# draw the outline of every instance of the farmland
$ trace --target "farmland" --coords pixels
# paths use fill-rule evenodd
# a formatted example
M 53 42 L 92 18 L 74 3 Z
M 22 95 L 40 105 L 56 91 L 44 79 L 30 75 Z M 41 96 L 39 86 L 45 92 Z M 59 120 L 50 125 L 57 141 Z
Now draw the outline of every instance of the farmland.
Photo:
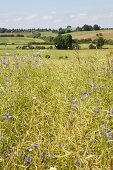
M 16 44 L 26 44 L 34 41 L 43 42 L 43 39 L 36 39 L 25 37 L 21 38 L 13 37 L 0 37 L 0 43 L 11 43 L 8 46 L 0 45 L 0 116 L 0 169 L 13 170 L 49 170 L 50 167 L 55 167 L 59 170 L 112 170 L 113 160 L 113 89 L 113 46 L 104 45 L 104 49 L 100 49 L 88 50 L 88 44 L 81 44 L 81 50 L 65 50 L 47 49 L 43 50 L 31 49 L 16 49 Z M 73 33 L 73 37 L 78 35 Z M 48 55 L 51 58 L 47 58 Z M 79 37 L 81 36 L 79 32 Z

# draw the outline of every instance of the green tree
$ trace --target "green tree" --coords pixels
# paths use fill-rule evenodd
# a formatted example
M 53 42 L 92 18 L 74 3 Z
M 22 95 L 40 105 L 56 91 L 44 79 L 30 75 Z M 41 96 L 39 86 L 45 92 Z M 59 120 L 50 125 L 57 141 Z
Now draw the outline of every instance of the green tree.
M 59 49 L 64 49 L 65 42 L 63 38 L 62 39 L 62 35 L 58 35 L 58 36 L 54 38 L 54 43 L 56 48 Z
M 72 49 L 72 36 L 69 34 L 63 36 L 62 35 L 58 35 L 58 36 L 54 38 L 54 43 L 56 48 L 59 49 Z
M 97 49 L 102 49 L 103 44 L 104 46 L 105 41 L 103 37 L 99 37 L 96 42 L 96 45 Z
M 100 25 L 99 27 L 96 23 L 93 27 L 93 30 L 100 30 Z
M 82 28 L 83 31 L 92 31 L 92 29 L 93 29 L 91 25 L 87 25 L 85 24 Z

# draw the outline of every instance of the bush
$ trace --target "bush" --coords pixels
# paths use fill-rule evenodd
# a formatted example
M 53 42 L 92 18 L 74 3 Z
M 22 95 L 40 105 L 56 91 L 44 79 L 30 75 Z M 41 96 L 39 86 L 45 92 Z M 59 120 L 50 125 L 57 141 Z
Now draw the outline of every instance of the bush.
M 49 46 L 51 47 L 48 47 L 48 49 L 53 49 L 53 46 Z
M 63 59 L 64 57 L 63 56 L 59 56 L 59 59 Z
M 68 56 L 65 56 L 65 59 L 68 59 Z
M 91 43 L 89 46 L 89 49 L 96 49 L 96 46 Z
M 50 55 L 46 55 L 45 58 L 49 59 L 50 57 Z
M 35 49 L 46 49 L 45 46 L 36 46 Z
M 34 49 L 34 47 L 30 45 L 30 46 L 25 45 L 20 48 L 25 49 Z

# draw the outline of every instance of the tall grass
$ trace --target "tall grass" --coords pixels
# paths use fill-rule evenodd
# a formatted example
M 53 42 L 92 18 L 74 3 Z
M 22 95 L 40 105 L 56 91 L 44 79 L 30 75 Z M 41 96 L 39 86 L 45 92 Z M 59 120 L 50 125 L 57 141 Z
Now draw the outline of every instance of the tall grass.
M 84 57 L 76 53 L 74 58 L 62 59 L 47 59 L 29 55 L 24 56 L 20 55 L 4 56 L 0 58 L 0 105 L 1 103 L 0 112 L 0 169 L 13 170 L 48 170 L 52 167 L 55 167 L 59 170 L 113 170 L 113 54 L 109 53 L 106 57 L 97 53 L 91 57 Z

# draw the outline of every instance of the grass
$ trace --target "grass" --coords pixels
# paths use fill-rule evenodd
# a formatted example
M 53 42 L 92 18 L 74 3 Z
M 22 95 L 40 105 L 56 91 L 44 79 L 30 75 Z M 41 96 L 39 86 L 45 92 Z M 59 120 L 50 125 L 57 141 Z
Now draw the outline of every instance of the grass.
M 55 167 L 59 170 L 108 170 L 108 169 L 112 170 L 113 162 L 113 110 L 112 112 L 113 106 L 113 72 L 113 50 L 83 50 L 79 51 L 51 50 L 29 51 L 31 50 L 12 51 L 1 51 L 5 53 L 9 52 L 9 55 L 0 57 L 0 101 L 1 105 L 0 110 L 0 143 L 1 141 L 0 150 L 0 169 L 26 170 L 30 169 L 37 170 L 48 170 L 52 167 Z M 45 59 L 45 55 L 49 54 L 52 57 L 49 59 Z M 59 59 L 59 56 L 66 56 L 67 54 L 68 58 Z M 35 55 L 37 52 L 41 53 L 41 58 Z
M 113 30 L 101 30 L 97 31 L 82 31 L 69 33 L 72 35 L 73 39 L 85 39 L 89 38 L 93 39 L 97 38 L 96 34 L 101 33 L 102 33 L 103 37 L 103 38 L 108 39 L 113 39 Z
M 25 37 L 0 37 L 0 43 L 5 43 L 12 44 L 13 43 L 18 44 L 18 43 L 22 44 L 25 43 L 23 44 L 30 42 L 44 42 L 44 40 L 40 39 L 29 38 Z

